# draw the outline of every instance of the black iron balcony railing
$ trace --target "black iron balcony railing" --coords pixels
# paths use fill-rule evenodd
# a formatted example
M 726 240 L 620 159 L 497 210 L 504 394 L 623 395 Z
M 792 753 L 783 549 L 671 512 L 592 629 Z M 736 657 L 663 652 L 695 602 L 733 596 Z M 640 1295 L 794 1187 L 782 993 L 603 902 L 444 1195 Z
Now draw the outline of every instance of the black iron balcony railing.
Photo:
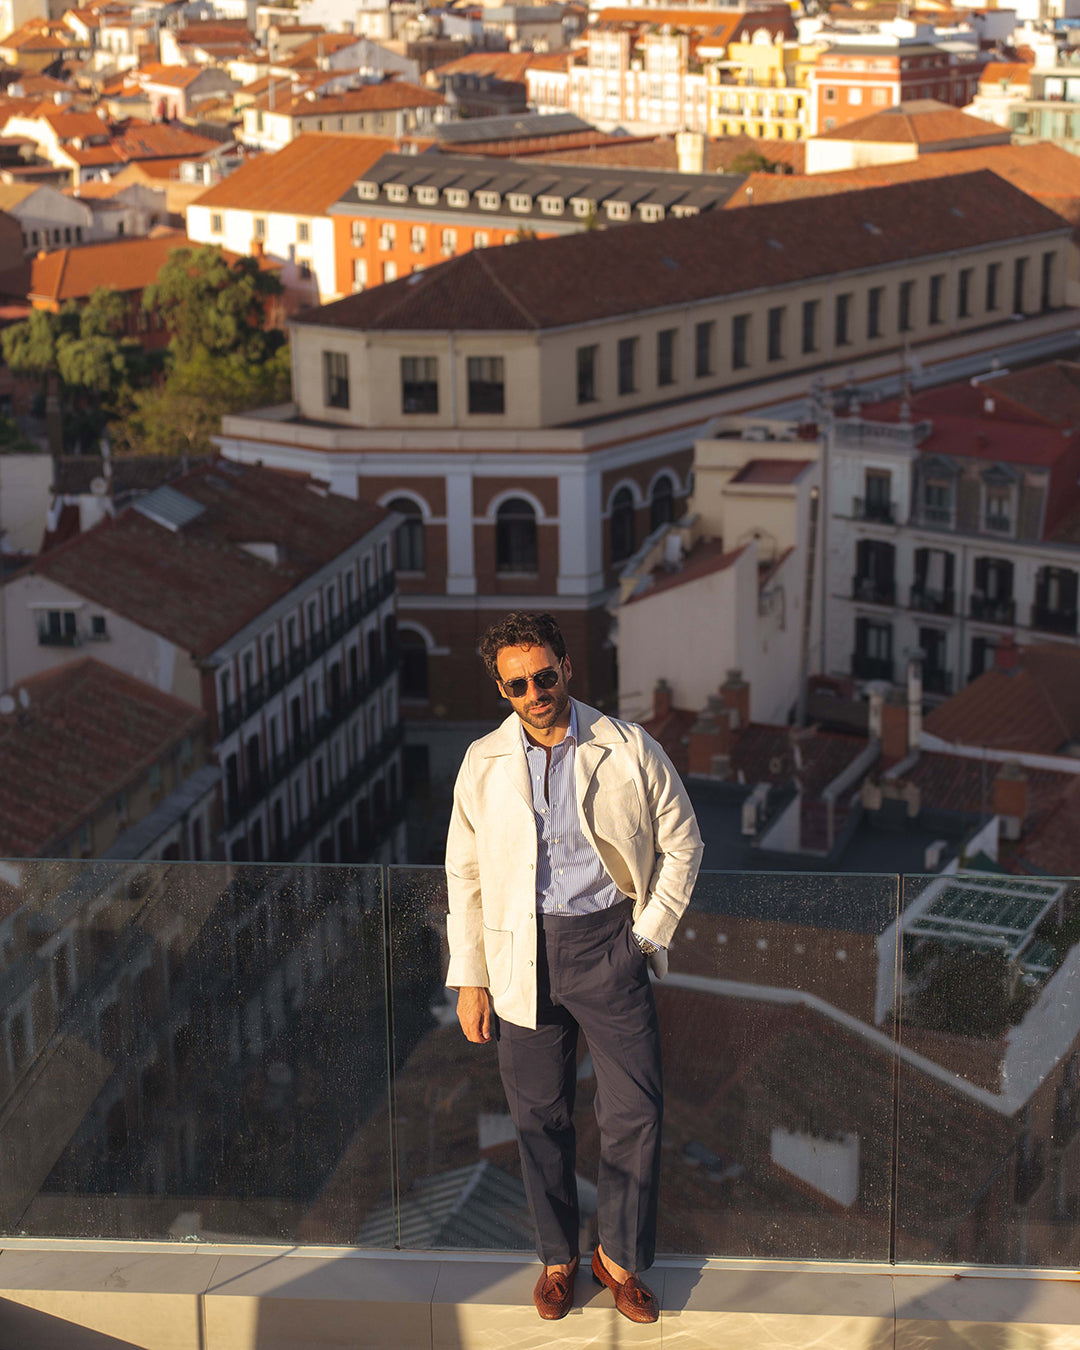
M 896 588 L 894 579 L 881 579 L 870 576 L 855 575 L 852 581 L 852 595 L 854 599 L 866 602 L 884 605 L 891 605 L 895 603 Z
M 1031 613 L 1031 628 L 1055 633 L 1076 635 L 1077 630 L 1077 611 L 1051 608 L 1044 605 L 1034 604 Z
M 860 679 L 893 681 L 893 673 L 894 669 L 892 660 L 857 652 L 852 654 L 851 661 L 852 676 Z
M 987 515 L 984 519 L 984 527 L 986 531 L 994 533 L 1007 535 L 1012 533 L 1013 527 L 1013 522 L 1011 517 L 999 515 Z
M 896 504 L 889 500 L 860 497 L 854 497 L 853 502 L 853 515 L 856 520 L 892 524 L 896 524 Z
M 944 591 L 935 591 L 913 586 L 910 593 L 910 608 L 922 612 L 944 615 L 950 615 L 954 613 L 955 605 L 955 592 L 951 589 Z
M 953 525 L 953 509 L 948 506 L 938 506 L 922 505 L 920 513 L 922 522 L 929 525 Z
M 366 589 L 363 600 L 355 600 L 348 603 L 343 613 L 332 615 L 325 627 L 310 634 L 305 643 L 290 650 L 285 661 L 272 666 L 264 679 L 259 679 L 246 688 L 240 698 L 225 705 L 221 712 L 221 737 L 227 736 L 258 711 L 268 699 L 296 677 L 334 642 L 341 639 L 394 592 L 396 580 L 393 570 L 385 572 L 377 584 Z M 65 641 L 64 645 L 73 645 L 72 641 Z
M 970 598 L 970 617 L 977 620 L 1012 626 L 1015 620 L 1015 601 L 1011 598 L 992 598 L 973 594 Z

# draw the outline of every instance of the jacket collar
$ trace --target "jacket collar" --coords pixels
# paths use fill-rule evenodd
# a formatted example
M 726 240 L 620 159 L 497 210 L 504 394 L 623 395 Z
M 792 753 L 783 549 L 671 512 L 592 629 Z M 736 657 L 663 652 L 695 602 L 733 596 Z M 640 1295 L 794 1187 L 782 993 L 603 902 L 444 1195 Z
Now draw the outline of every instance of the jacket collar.
M 622 730 L 609 718 L 598 710 L 577 700 L 572 700 L 577 715 L 579 747 L 622 743 L 626 738 Z M 487 739 L 483 752 L 485 759 L 518 753 L 524 758 L 524 750 L 521 740 L 521 721 L 513 711 Z

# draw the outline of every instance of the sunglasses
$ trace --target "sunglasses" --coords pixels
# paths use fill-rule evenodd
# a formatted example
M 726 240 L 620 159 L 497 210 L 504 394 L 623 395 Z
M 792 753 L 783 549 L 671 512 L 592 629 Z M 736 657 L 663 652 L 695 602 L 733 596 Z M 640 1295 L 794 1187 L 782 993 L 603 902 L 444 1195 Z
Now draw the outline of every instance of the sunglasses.
M 518 699 L 525 697 L 530 681 L 540 690 L 550 690 L 557 686 L 561 678 L 561 670 L 554 668 L 545 668 L 527 677 L 500 681 L 504 690 L 511 698 Z

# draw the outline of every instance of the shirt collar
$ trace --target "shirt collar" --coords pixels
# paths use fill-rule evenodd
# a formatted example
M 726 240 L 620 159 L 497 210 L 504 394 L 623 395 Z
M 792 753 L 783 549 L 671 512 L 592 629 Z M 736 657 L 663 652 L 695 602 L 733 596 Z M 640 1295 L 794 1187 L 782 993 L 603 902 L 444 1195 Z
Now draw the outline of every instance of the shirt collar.
M 570 703 L 571 710 L 569 727 L 563 743 L 568 740 L 572 740 L 576 747 L 578 740 L 578 721 L 575 702 L 571 698 Z M 526 751 L 543 749 L 543 747 L 535 744 L 530 741 L 525 731 L 524 723 L 519 720 L 519 730 L 522 742 Z

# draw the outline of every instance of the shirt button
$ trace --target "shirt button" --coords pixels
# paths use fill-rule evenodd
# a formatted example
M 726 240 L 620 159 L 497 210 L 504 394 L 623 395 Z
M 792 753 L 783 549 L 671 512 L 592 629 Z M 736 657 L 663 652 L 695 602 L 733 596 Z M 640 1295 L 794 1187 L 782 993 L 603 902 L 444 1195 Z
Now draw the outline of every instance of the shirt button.
M 526 964 L 527 964 L 527 968 L 532 968 L 534 964 L 533 961 L 529 960 Z

